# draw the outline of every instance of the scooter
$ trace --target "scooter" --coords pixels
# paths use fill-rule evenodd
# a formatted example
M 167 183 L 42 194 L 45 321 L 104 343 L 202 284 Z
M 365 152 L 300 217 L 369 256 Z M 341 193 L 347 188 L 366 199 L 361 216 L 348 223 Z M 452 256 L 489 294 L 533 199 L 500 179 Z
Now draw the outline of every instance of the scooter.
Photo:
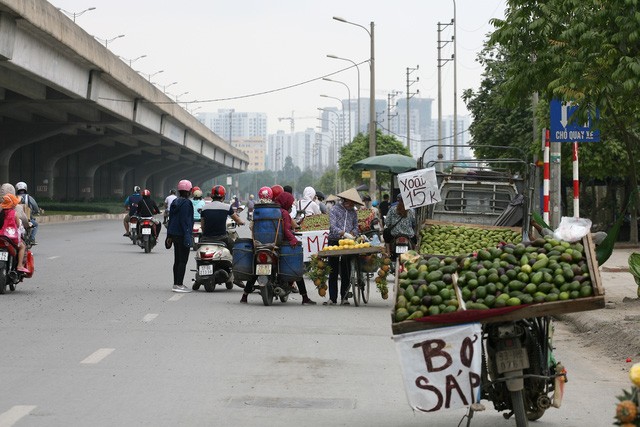
M 27 267 L 29 270 L 28 274 L 17 270 L 18 247 L 8 238 L 4 236 L 0 236 L 0 294 L 6 294 L 7 286 L 11 292 L 15 291 L 17 284 L 23 281 L 24 278 L 29 278 L 32 276 L 34 269 L 33 257 L 30 251 L 26 250 L 25 255 Z
M 196 266 L 194 283 L 191 289 L 198 290 L 203 284 L 206 292 L 213 292 L 218 284 L 224 283 L 228 290 L 232 289 L 234 284 L 234 279 L 232 267 L 233 256 L 230 250 L 223 240 L 209 240 L 203 241 L 202 238 L 196 246 L 196 255 L 195 253 Z M 236 226 L 235 222 L 231 220 L 231 222 L 227 221 L 227 233 L 231 246 L 237 238 Z
M 280 280 L 278 276 L 279 254 L 279 247 L 273 244 L 257 245 L 254 249 L 254 257 L 255 273 L 257 277 L 256 284 L 258 288 L 265 306 L 271 306 L 275 297 L 279 298 L 282 303 L 286 302 L 290 294 L 293 290 L 290 282 L 286 281 Z
M 553 358 L 552 335 L 553 329 L 550 317 L 542 317 L 501 323 L 491 323 L 483 325 L 483 337 L 482 398 L 491 401 L 497 411 L 509 411 L 503 415 L 507 419 L 514 416 L 518 427 L 526 427 L 530 421 L 538 420 L 550 406 L 560 407 L 563 389 L 562 384 L 567 381 L 566 371 L 562 365 Z M 473 406 L 469 416 L 472 417 Z
M 192 248 L 195 252 L 196 251 L 201 238 L 202 231 L 201 227 L 201 223 L 199 221 L 195 221 L 192 230 Z
M 138 226 L 139 217 L 138 217 L 134 215 L 130 217 L 129 222 L 129 236 L 133 244 L 138 244 Z
M 136 227 L 136 234 L 137 238 L 136 242 L 140 247 L 144 249 L 145 253 L 150 253 L 153 247 L 156 245 L 157 241 L 156 235 L 154 231 L 155 226 L 153 217 L 142 217 L 138 219 L 138 227 Z

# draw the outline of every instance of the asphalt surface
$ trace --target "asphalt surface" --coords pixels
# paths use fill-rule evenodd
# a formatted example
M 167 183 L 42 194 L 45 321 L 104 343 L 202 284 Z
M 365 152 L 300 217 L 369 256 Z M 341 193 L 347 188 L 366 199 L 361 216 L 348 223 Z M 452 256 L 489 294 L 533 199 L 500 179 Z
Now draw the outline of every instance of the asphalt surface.
M 365 307 L 302 306 L 296 294 L 287 303 L 264 307 L 258 294 L 250 295 L 248 305 L 239 304 L 241 289 L 176 294 L 171 292 L 172 253 L 159 244 L 150 255 L 123 237 L 121 220 L 42 223 L 35 249 L 36 274 L 11 293 L 0 297 L 1 339 L 4 359 L 0 367 L 0 426 L 176 426 L 390 426 L 457 425 L 466 411 L 454 410 L 425 415 L 411 412 L 405 397 L 398 357 L 391 337 L 390 318 L 391 304 L 372 289 L 371 302 Z M 625 297 L 635 298 L 635 284 L 628 271 L 602 272 L 610 308 L 564 316 L 569 326 L 559 321 L 556 336 L 556 356 L 570 369 L 563 408 L 549 410 L 535 426 L 588 426 L 611 425 L 617 394 L 628 385 L 626 360 L 604 357 L 593 332 L 575 333 L 570 327 L 584 322 L 596 328 L 591 318 L 603 318 L 603 312 L 631 316 Z M 511 426 L 515 422 L 490 409 L 474 416 L 472 426 Z M 626 253 L 616 252 L 604 267 L 623 269 Z M 605 332 L 609 326 L 604 322 L 596 327 Z M 311 297 L 320 303 L 323 299 L 310 291 Z M 192 257 L 189 267 L 196 267 Z

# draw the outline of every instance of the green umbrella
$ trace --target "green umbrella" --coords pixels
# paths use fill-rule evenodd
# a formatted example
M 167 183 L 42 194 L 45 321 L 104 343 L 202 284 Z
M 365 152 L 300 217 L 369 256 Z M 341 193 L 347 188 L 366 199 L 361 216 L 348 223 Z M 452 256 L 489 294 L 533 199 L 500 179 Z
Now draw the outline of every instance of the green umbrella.
M 384 155 L 373 156 L 360 160 L 352 165 L 353 169 L 358 170 L 371 170 L 387 172 L 397 174 L 417 169 L 417 162 L 413 157 L 397 154 L 386 154 Z

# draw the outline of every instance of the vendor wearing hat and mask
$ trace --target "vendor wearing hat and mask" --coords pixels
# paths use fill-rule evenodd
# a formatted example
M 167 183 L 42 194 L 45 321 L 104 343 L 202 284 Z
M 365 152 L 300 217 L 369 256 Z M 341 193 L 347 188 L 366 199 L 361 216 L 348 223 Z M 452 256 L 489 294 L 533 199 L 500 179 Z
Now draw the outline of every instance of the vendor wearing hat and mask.
M 329 210 L 329 227 L 328 246 L 338 245 L 340 239 L 348 237 L 345 234 L 354 238 L 359 235 L 357 212 L 354 205 L 364 205 L 356 189 L 352 188 L 337 195 L 341 201 Z M 341 305 L 350 305 L 347 299 L 350 283 L 349 279 L 350 273 L 350 267 L 348 257 L 341 257 L 333 256 L 329 258 L 329 264 L 331 271 L 329 277 L 329 296 L 330 300 L 322 304 L 333 305 L 337 304 L 338 290 L 337 282 L 338 274 L 340 272 L 341 284 L 340 294 L 341 298 Z

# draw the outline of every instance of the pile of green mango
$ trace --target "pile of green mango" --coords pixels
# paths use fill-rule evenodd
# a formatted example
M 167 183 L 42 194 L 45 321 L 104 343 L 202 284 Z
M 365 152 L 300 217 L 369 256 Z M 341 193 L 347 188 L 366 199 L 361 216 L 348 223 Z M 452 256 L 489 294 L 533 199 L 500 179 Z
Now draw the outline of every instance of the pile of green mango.
M 518 243 L 522 241 L 521 233 L 508 229 L 486 229 L 461 225 L 434 224 L 423 227 L 420 232 L 421 237 L 420 242 L 419 253 L 423 254 L 457 256 L 458 255 L 468 255 L 482 248 L 495 247 L 503 243 Z
M 417 261 L 404 264 L 404 270 L 399 276 L 399 286 L 394 314 L 396 322 L 456 311 L 460 304 L 452 285 L 455 279 L 467 309 L 487 309 L 528 304 L 560 301 L 593 296 L 593 288 L 583 245 L 556 240 L 549 236 L 531 242 L 509 243 L 479 250 L 475 255 L 449 257 L 421 256 Z

